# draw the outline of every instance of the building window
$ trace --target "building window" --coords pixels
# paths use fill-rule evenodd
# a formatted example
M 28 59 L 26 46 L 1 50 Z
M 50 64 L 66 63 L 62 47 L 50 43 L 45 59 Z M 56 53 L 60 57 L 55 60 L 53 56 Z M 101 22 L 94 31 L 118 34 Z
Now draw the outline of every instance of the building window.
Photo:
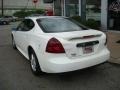
M 88 20 L 89 19 L 93 19 L 97 21 L 100 21 L 101 19 L 101 0 L 86 0 L 86 19 Z
M 54 14 L 57 16 L 61 16 L 62 14 L 62 9 L 61 0 L 55 0 L 54 3 Z
M 108 3 L 108 25 L 109 29 L 116 30 L 120 31 L 120 0 L 109 0 Z
M 79 14 L 79 0 L 65 0 L 65 6 L 66 16 L 78 16 Z

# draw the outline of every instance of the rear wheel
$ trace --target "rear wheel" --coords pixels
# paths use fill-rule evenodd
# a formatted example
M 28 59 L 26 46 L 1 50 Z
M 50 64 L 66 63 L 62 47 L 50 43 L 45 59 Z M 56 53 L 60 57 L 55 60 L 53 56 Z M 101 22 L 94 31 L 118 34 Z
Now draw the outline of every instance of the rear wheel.
M 31 49 L 30 56 L 30 66 L 32 71 L 34 75 L 38 75 L 42 74 L 42 71 L 41 71 L 39 63 L 36 55 L 34 51 L 32 50 Z
M 5 25 L 9 24 L 5 21 L 2 23 Z

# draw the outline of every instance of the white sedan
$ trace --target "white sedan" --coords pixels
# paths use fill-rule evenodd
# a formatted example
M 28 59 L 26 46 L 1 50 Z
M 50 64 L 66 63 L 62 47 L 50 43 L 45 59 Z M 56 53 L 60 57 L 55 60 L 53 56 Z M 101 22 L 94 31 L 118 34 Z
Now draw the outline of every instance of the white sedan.
M 12 44 L 14 49 L 18 49 L 31 63 L 31 69 L 34 74 L 37 75 L 43 72 L 52 73 L 59 73 L 72 71 L 81 69 L 93 66 L 107 61 L 110 57 L 110 53 L 106 45 L 107 41 L 106 36 L 103 32 L 86 28 L 82 25 L 71 19 L 66 17 L 52 16 L 41 16 L 39 17 L 26 17 L 18 26 L 18 27 L 13 29 L 12 32 Z

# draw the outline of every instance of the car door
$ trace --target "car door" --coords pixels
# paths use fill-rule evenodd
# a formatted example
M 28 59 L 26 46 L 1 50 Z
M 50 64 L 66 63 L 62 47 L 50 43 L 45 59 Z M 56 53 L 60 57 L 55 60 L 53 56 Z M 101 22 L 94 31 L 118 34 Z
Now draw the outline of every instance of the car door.
M 21 44 L 22 40 L 21 42 L 22 38 L 21 40 L 21 33 L 24 26 L 24 22 L 22 21 L 18 26 L 15 32 L 14 33 L 14 37 L 15 43 L 18 49 L 20 48 Z
M 30 39 L 28 37 L 29 33 L 30 35 L 31 30 L 34 26 L 34 22 L 30 19 L 24 19 L 26 20 L 22 21 L 23 22 L 19 25 L 15 34 L 16 38 L 15 36 L 16 40 L 15 40 L 17 47 L 18 45 L 18 49 L 25 55 L 27 54 L 27 47 L 29 43 Z

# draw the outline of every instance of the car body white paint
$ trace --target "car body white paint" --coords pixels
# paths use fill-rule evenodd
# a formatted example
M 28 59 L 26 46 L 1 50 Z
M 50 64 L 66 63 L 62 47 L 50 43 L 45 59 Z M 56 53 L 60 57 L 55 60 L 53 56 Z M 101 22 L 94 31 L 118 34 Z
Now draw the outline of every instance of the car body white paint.
M 81 69 L 93 66 L 107 61 L 110 57 L 110 53 L 105 44 L 104 44 L 106 40 L 106 36 L 103 32 L 95 30 L 89 29 L 91 30 L 76 31 L 70 32 L 52 33 L 44 33 L 36 21 L 36 19 L 41 18 L 55 18 L 53 17 L 48 16 L 42 17 L 28 17 L 25 19 L 30 19 L 34 21 L 35 25 L 30 31 L 24 31 L 26 32 L 20 31 L 12 31 L 12 34 L 14 38 L 17 48 L 29 61 L 28 48 L 30 46 L 31 46 L 36 54 L 40 67 L 43 72 L 52 73 L 59 73 L 72 71 Z M 65 53 L 61 53 L 57 54 L 53 53 L 47 53 L 46 50 L 46 46 L 49 40 L 54 37 L 62 43 L 62 44 L 65 50 Z M 78 48 L 77 49 L 76 44 L 85 42 L 94 41 L 97 40 L 99 41 L 99 44 L 93 46 L 94 50 L 94 52 L 87 54 L 83 54 L 83 52 L 82 48 Z M 87 35 L 100 35 L 99 37 L 84 39 L 80 39 L 72 40 L 73 38 L 78 37 L 86 36 Z

